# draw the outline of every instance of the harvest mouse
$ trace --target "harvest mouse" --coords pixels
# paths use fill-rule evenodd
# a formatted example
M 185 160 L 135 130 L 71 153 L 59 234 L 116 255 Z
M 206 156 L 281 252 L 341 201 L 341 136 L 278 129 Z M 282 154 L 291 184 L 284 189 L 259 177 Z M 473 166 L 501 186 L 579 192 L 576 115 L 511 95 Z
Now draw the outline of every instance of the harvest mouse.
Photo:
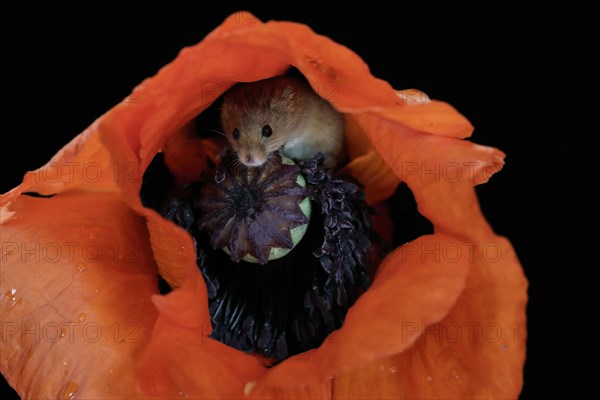
M 221 124 L 230 146 L 241 163 L 249 167 L 261 166 L 272 152 L 283 150 L 283 155 L 293 159 L 303 160 L 312 158 L 316 153 L 321 152 L 325 154 L 324 166 L 328 168 L 334 167 L 342 148 L 344 121 L 343 115 L 334 109 L 332 105 L 314 91 L 306 80 L 288 75 L 282 75 L 249 83 L 238 83 L 225 94 L 220 114 Z

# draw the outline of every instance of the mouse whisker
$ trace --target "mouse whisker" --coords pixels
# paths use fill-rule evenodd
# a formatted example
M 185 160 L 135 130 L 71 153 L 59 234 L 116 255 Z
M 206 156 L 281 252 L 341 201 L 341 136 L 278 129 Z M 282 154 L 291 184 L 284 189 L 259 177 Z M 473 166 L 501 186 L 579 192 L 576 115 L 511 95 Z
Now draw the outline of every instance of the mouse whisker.
M 207 130 L 225 137 L 227 137 L 226 134 L 220 131 L 213 129 L 207 128 Z
M 270 166 L 274 166 L 274 165 L 270 158 L 267 158 L 265 162 L 266 163 L 270 164 L 268 165 Z
M 236 173 L 240 173 L 243 167 L 243 166 L 241 162 L 237 156 L 234 159 L 234 161 L 233 168 Z

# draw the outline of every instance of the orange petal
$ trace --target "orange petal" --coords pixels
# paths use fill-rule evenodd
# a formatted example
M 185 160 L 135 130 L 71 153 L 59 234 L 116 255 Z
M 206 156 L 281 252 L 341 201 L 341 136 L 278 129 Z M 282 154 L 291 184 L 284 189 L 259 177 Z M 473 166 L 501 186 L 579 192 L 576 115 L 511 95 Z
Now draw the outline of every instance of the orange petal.
M 161 276 L 168 282 L 171 287 L 176 288 L 181 286 L 189 279 L 202 279 L 194 274 L 197 269 L 195 247 L 191 237 L 187 232 L 170 221 L 166 220 L 153 210 L 140 207 L 136 207 L 137 212 L 146 218 L 150 244 L 154 259 L 156 262 Z M 198 304 L 207 308 L 206 290 L 204 287 L 205 292 L 203 297 L 198 297 Z M 208 317 L 208 311 L 203 317 L 206 321 Z
M 69 189 L 77 189 L 99 191 L 117 191 L 118 173 L 114 171 L 117 166 L 109 151 L 103 146 L 99 137 L 95 132 L 97 125 L 94 124 L 66 145 L 45 165 L 34 171 L 28 172 L 25 176 L 22 184 L 0 197 L 0 206 L 7 204 L 24 192 L 34 192 L 44 195 L 50 195 Z
M 490 234 L 490 229 L 479 209 L 472 185 L 486 182 L 492 174 L 503 167 L 504 153 L 494 148 L 478 145 L 467 141 L 432 135 L 423 134 L 377 116 L 368 114 L 360 114 L 356 118 L 370 139 L 375 149 L 390 167 L 413 191 L 420 212 L 432 222 L 437 230 L 464 237 L 476 237 Z
M 144 352 L 137 369 L 138 385 L 145 394 L 151 396 L 169 397 L 183 394 L 192 398 L 242 398 L 247 383 L 259 380 L 265 369 L 258 359 L 208 338 L 211 328 L 209 320 L 197 326 L 200 296 L 206 297 L 206 289 L 187 284 L 165 297 L 156 297 L 155 302 L 160 310 L 160 315 L 152 335 L 152 340 Z
M 197 182 L 201 180 L 201 173 L 206 167 L 209 160 L 216 165 L 218 155 L 221 149 L 215 141 L 206 139 L 200 139 L 195 135 L 193 123 L 188 123 L 180 130 L 176 132 L 168 140 L 163 149 L 165 156 L 165 163 L 171 172 L 178 180 L 178 184 L 182 187 L 191 182 Z
M 358 180 L 364 187 L 367 202 L 370 204 L 376 204 L 383 201 L 391 196 L 401 181 L 400 179 L 385 162 L 369 142 L 368 138 L 356 120 L 352 115 L 346 115 L 345 138 L 348 156 L 351 161 L 339 171 L 343 174 L 349 174 Z
M 527 282 L 513 250 L 506 238 L 492 237 L 487 241 L 472 244 L 469 253 L 463 255 L 472 262 L 465 289 L 445 319 L 431 326 L 422 325 L 416 320 L 406 326 L 411 335 L 420 335 L 414 346 L 402 353 L 373 363 L 366 367 L 336 376 L 334 380 L 335 398 L 345 399 L 382 398 L 412 399 L 416 398 L 439 399 L 489 398 L 518 398 L 522 385 L 522 370 L 525 356 L 526 326 L 525 314 Z
M 373 284 L 366 293 L 362 295 L 348 313 L 342 328 L 328 337 L 318 349 L 300 354 L 285 361 L 271 371 L 255 389 L 258 393 L 267 392 L 274 387 L 291 387 L 299 382 L 320 382 L 340 371 L 355 368 L 368 362 L 402 352 L 411 347 L 418 335 L 407 334 L 406 327 L 415 323 L 428 325 L 444 318 L 464 288 L 468 267 L 468 258 L 446 259 L 439 257 L 439 248 L 467 250 L 461 242 L 453 237 L 441 235 L 429 235 L 418 239 L 396 250 L 383 260 Z
M 68 398 L 71 392 L 77 398 L 134 398 L 140 394 L 135 390 L 133 369 L 140 350 L 148 341 L 157 313 L 149 298 L 157 291 L 156 270 L 149 246 L 147 232 L 142 219 L 138 217 L 113 193 L 71 191 L 51 198 L 20 197 L 7 206 L 12 217 L 2 224 L 2 266 L 0 270 L 0 309 L 2 317 L 2 357 L 0 361 L 2 373 L 23 398 Z

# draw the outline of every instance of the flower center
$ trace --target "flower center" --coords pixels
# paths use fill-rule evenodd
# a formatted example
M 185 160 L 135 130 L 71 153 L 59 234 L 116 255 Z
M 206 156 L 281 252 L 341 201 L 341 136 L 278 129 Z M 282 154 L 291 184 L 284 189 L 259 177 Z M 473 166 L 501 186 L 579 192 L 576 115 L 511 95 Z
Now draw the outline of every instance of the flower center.
M 260 205 L 257 201 L 258 195 L 252 188 L 244 187 L 238 187 L 231 191 L 228 201 L 229 209 L 235 214 L 238 219 L 242 219 L 253 216 L 260 211 Z
M 212 327 L 211 337 L 240 350 L 264 355 L 276 362 L 291 356 L 320 346 L 328 335 L 342 326 L 348 310 L 369 285 L 371 245 L 375 236 L 369 218 L 372 211 L 366 204 L 362 190 L 352 179 L 334 176 L 322 167 L 324 157 L 319 155 L 314 158 L 294 165 L 283 166 L 276 162 L 264 163 L 275 168 L 268 174 L 255 167 L 232 174 L 209 173 L 203 181 L 189 187 L 187 196 L 166 197 L 159 209 L 162 215 L 188 230 L 195 240 L 198 264 L 206 283 Z M 267 260 L 268 249 L 275 246 L 287 247 L 291 250 L 280 258 Z M 293 229 L 307 225 L 305 234 L 295 247 L 290 244 Z M 305 202 L 307 196 L 313 212 L 305 214 L 300 205 Z M 243 255 L 247 252 L 254 255 L 259 262 L 247 262 Z M 299 175 L 303 176 L 302 185 L 296 181 Z

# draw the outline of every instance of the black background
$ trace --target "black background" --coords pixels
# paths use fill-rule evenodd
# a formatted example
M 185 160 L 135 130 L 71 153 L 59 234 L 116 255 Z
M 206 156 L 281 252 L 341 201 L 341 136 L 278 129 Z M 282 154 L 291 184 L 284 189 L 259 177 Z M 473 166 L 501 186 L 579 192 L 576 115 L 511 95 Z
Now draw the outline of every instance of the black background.
M 87 10 L 54 6 L 43 9 L 3 10 L 0 16 L 3 114 L 1 122 L 0 193 L 4 193 L 19 183 L 25 171 L 42 166 L 68 141 L 123 98 L 141 81 L 172 60 L 182 47 L 196 43 L 234 11 L 248 9 L 263 21 L 271 19 L 299 21 L 355 51 L 368 63 L 374 75 L 390 82 L 395 88 L 419 88 L 435 99 L 448 101 L 476 126 L 472 141 L 497 147 L 507 153 L 505 168 L 484 185 L 477 187 L 482 209 L 497 234 L 508 236 L 516 249 L 530 283 L 528 313 L 528 349 L 522 399 L 537 398 L 548 392 L 575 397 L 591 393 L 592 370 L 581 363 L 588 357 L 593 364 L 598 341 L 589 323 L 598 298 L 593 245 L 584 227 L 595 228 L 589 210 L 593 200 L 593 146 L 589 141 L 597 133 L 580 122 L 589 114 L 583 110 L 591 100 L 588 54 L 596 50 L 585 45 L 594 27 L 584 20 L 589 11 L 566 7 L 532 12 L 491 4 L 481 8 L 459 10 L 454 7 L 394 5 L 394 10 L 371 2 L 361 7 L 333 7 L 333 12 L 295 2 L 276 8 L 233 5 L 159 8 L 149 5 L 131 12 L 104 4 Z M 1 399 L 12 399 L 11 389 L 3 382 Z

